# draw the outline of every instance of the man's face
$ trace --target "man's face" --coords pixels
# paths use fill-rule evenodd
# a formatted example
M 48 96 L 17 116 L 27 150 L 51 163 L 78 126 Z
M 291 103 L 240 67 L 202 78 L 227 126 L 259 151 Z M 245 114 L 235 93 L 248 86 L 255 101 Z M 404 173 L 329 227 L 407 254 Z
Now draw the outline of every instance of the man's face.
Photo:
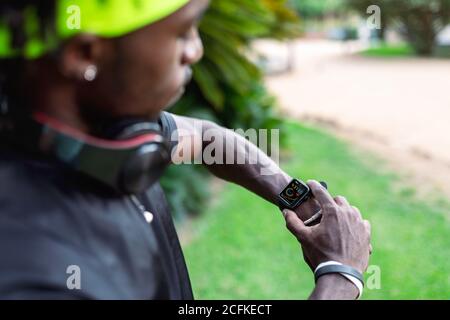
M 162 20 L 123 37 L 112 40 L 111 53 L 104 64 L 99 64 L 99 75 L 96 82 L 84 89 L 90 107 L 94 107 L 96 112 L 104 115 L 118 117 L 140 117 L 155 118 L 163 110 L 178 100 L 184 92 L 184 88 L 191 78 L 192 74 L 191 66 L 200 60 L 203 54 L 203 46 L 198 33 L 197 25 L 208 5 L 210 0 L 191 0 L 186 6 L 170 16 Z

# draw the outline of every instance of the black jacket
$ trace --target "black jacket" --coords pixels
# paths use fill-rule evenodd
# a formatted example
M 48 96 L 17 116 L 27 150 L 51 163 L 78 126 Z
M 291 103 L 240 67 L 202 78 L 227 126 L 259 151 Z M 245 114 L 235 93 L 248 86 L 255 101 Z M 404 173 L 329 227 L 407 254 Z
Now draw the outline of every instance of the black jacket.
M 119 195 L 87 177 L 80 175 L 49 159 L 36 158 L 20 153 L 0 150 L 0 299 L 193 299 L 191 286 L 185 262 L 171 216 L 161 187 L 157 185 L 138 197 L 142 203 L 155 217 L 151 224 L 147 223 L 141 211 L 128 196 Z M 167 138 L 175 128 L 173 118 L 165 112 L 160 120 Z M 67 283 L 73 272 L 71 266 L 79 268 L 81 289 L 69 289 Z

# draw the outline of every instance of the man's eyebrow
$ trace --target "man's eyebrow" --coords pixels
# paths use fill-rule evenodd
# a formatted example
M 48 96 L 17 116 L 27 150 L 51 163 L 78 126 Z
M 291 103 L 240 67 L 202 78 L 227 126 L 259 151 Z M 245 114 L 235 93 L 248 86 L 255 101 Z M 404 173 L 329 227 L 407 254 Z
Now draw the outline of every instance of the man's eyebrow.
M 209 5 L 208 5 L 203 8 L 202 9 L 195 17 L 195 20 L 193 21 L 199 22 L 204 16 L 209 7 Z
M 209 2 L 205 5 L 204 5 L 200 8 L 194 12 L 190 12 L 188 16 L 183 17 L 183 24 L 190 25 L 194 23 L 199 23 L 202 19 L 209 8 Z

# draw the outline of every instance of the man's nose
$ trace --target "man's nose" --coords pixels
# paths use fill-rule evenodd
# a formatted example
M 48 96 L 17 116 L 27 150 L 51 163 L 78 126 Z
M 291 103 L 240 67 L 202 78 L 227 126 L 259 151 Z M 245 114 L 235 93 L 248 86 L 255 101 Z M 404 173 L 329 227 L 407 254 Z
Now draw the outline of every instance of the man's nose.
M 202 58 L 204 53 L 204 49 L 202 41 L 200 37 L 196 37 L 196 38 L 189 42 L 186 46 L 184 54 L 183 63 L 186 64 L 192 65 L 198 62 Z

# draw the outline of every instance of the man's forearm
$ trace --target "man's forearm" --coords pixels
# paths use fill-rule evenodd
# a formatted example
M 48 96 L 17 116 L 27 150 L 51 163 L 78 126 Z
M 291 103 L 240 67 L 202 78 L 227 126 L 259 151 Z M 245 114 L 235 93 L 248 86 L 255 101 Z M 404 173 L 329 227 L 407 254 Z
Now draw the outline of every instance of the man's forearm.
M 270 202 L 276 205 L 277 201 L 277 196 L 290 181 L 291 177 L 286 173 L 266 154 L 255 145 L 243 137 L 231 131 L 212 124 L 205 126 L 204 130 L 215 130 L 216 134 L 215 139 L 223 139 L 223 151 L 221 156 L 223 161 L 219 164 L 215 163 L 206 165 L 210 172 L 221 179 L 237 184 L 251 191 Z M 212 142 L 204 140 L 203 147 L 205 148 Z M 245 163 L 239 164 L 235 159 L 245 159 Z M 227 163 L 226 159 L 234 159 L 234 162 Z
M 173 115 L 178 129 L 178 146 L 172 160 L 176 163 L 182 159 L 205 165 L 212 174 L 224 180 L 240 185 L 272 203 L 278 206 L 278 195 L 292 179 L 289 175 L 285 172 L 263 151 L 243 137 L 232 131 L 219 126 L 212 122 Z M 318 211 L 314 203 L 308 201 L 295 211 L 304 221 L 312 217 Z

